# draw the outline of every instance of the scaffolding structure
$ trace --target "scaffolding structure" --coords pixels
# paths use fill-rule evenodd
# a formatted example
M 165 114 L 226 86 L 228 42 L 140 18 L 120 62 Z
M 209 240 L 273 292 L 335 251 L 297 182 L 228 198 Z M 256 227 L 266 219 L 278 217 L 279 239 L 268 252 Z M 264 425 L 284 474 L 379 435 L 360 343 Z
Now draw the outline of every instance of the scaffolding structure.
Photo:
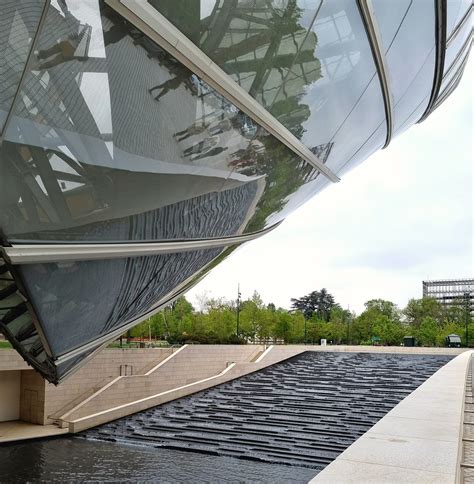
M 439 302 L 446 305 L 454 305 L 458 306 L 469 307 L 471 318 L 474 317 L 474 279 L 452 279 L 448 280 L 441 280 L 423 281 L 423 298 L 430 297 L 435 299 Z

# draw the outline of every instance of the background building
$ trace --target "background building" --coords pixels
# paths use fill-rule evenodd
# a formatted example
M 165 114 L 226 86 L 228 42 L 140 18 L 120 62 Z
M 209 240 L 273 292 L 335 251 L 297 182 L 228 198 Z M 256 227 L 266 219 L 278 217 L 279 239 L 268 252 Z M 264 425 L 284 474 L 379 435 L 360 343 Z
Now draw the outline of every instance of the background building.
M 441 280 L 423 281 L 423 298 L 430 297 L 445 305 L 452 306 L 461 306 L 468 309 L 472 318 L 474 318 L 474 279 L 452 279 L 448 280 Z

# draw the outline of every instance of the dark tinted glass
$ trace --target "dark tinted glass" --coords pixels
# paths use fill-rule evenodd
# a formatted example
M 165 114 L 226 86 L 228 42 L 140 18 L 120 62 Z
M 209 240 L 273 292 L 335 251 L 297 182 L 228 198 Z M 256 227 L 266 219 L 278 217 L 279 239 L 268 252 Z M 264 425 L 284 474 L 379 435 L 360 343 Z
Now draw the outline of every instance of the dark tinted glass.
M 223 249 L 214 249 L 153 256 L 65 263 L 35 264 L 20 266 L 20 270 L 30 298 L 43 325 L 43 330 L 55 357 L 109 333 L 135 320 L 152 309 L 158 302 L 163 303 L 195 274 L 219 255 Z
M 51 5 L 38 45 L 34 68 L 27 75 L 18 105 L 1 148 L 0 184 L 1 227 L 10 240 L 103 241 L 154 240 L 219 237 L 265 228 L 269 218 L 282 210 L 299 188 L 320 176 L 312 166 L 304 162 L 221 96 L 103 3 L 87 3 L 73 0 Z M 325 179 L 312 185 L 313 193 L 325 184 Z M 293 183 L 288 183 L 282 172 L 291 177 Z
M 44 5 L 45 0 L 1 0 L 0 5 L 0 134 L 3 129 L 5 119 L 13 101 L 30 49 L 33 37 L 37 28 Z

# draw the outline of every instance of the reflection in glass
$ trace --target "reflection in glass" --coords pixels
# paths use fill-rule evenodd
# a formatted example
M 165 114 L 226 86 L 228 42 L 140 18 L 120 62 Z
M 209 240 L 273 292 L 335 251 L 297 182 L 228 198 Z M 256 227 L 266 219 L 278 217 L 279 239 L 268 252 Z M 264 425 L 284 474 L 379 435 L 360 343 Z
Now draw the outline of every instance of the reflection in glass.
M 435 64 L 435 11 L 433 3 L 426 1 L 416 2 L 408 1 L 386 2 L 382 0 L 374 0 L 373 5 L 379 28 L 389 74 L 393 105 L 393 130 L 396 135 L 401 132 L 400 128 L 404 126 L 407 118 L 412 116 L 414 106 L 421 115 L 426 109 L 429 99 L 427 95 L 432 88 Z M 416 32 L 416 42 L 413 41 L 413 32 Z M 406 62 L 409 57 L 411 62 Z
M 145 314 L 160 301 L 169 297 L 184 283 L 221 253 L 222 249 L 205 250 L 134 258 L 42 264 L 33 264 L 21 266 L 20 271 L 40 320 L 45 322 L 43 329 L 54 356 L 58 356 L 119 328 Z
M 71 1 L 51 4 L 38 45 L 34 66 L 26 77 L 18 104 L 2 146 L 0 172 L 4 190 L 0 197 L 2 229 L 11 240 L 97 241 L 156 240 L 219 237 L 265 228 L 273 211 L 280 211 L 300 186 L 320 175 L 314 168 L 300 159 L 239 110 L 102 2 Z M 281 175 L 281 166 L 295 178 L 295 183 L 287 183 Z M 266 190 L 271 190 L 272 204 L 267 203 Z M 325 184 L 325 179 L 316 187 L 318 191 Z M 257 211 L 258 222 L 251 220 Z
M 370 139 L 373 152 L 384 144 L 384 133 L 377 128 L 385 119 L 384 105 L 369 43 L 356 3 L 350 0 L 280 1 L 259 0 L 227 2 L 219 0 L 204 3 L 199 11 L 191 9 L 185 13 L 174 2 L 147 0 L 193 41 L 217 64 L 257 100 L 288 129 L 311 149 L 331 144 L 332 148 L 325 161 L 332 170 L 337 172 L 351 160 L 351 164 L 362 160 L 357 155 L 358 149 Z
M 46 0 L 1 0 L 0 5 L 0 133 L 2 132 L 7 115 L 11 107 L 32 43 Z

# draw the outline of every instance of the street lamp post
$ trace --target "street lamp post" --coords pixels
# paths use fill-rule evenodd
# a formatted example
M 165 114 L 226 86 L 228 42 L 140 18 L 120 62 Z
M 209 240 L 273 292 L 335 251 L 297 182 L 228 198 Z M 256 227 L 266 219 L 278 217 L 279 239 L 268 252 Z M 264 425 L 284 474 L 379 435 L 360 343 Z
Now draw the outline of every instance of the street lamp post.
M 241 296 L 240 289 L 240 284 L 238 284 L 237 306 L 237 312 L 236 329 L 236 333 L 238 339 L 239 337 L 239 332 L 240 314 L 240 300 Z
M 469 347 L 469 336 L 470 304 L 470 293 L 466 292 L 465 294 L 464 292 L 464 313 L 465 325 L 465 329 L 466 347 Z

